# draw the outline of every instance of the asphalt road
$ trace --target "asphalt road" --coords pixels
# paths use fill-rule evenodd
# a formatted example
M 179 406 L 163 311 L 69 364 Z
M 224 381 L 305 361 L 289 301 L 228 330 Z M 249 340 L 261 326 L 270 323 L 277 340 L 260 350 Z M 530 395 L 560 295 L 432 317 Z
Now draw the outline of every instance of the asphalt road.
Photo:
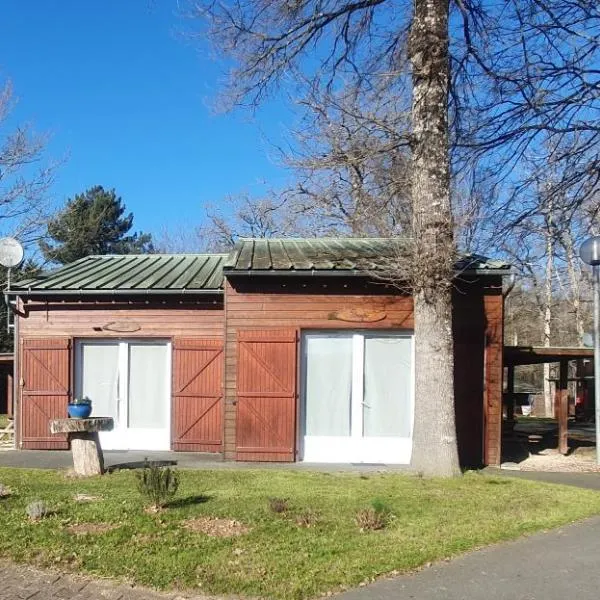
M 473 552 L 448 562 L 438 564 L 411 575 L 376 582 L 368 586 L 348 591 L 339 598 L 345 600 L 389 600 L 393 599 L 444 600 L 563 600 L 567 598 L 581 600 L 597 600 L 600 592 L 600 518 L 596 517 L 581 523 Z

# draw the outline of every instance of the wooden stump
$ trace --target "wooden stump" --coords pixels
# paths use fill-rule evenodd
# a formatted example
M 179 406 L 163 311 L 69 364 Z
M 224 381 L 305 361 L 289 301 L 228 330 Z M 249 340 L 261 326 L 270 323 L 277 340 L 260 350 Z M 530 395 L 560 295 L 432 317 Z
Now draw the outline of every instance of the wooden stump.
M 81 476 L 91 476 L 104 474 L 104 461 L 98 431 L 112 431 L 115 422 L 109 417 L 92 417 L 84 419 L 55 419 L 50 422 L 50 429 L 53 434 L 60 433 L 66 433 L 68 437 L 72 451 L 75 474 Z
M 70 440 L 75 474 L 81 476 L 90 476 L 99 475 L 104 473 L 104 464 L 103 453 L 100 445 L 98 432 L 79 432 L 70 434 Z

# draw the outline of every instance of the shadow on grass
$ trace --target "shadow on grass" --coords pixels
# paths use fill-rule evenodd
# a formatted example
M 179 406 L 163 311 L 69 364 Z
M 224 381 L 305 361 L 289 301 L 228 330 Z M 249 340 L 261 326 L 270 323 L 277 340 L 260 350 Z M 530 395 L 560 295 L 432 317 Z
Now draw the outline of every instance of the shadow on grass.
M 115 472 L 121 470 L 130 470 L 141 469 L 145 468 L 149 466 L 164 467 L 169 467 L 178 465 L 177 461 L 171 460 L 155 460 L 153 461 L 135 461 L 117 464 L 106 467 L 106 472 L 109 473 Z
M 165 504 L 165 508 L 181 508 L 194 505 L 201 504 L 207 502 L 214 497 L 207 495 L 194 495 L 179 499 L 176 499 Z

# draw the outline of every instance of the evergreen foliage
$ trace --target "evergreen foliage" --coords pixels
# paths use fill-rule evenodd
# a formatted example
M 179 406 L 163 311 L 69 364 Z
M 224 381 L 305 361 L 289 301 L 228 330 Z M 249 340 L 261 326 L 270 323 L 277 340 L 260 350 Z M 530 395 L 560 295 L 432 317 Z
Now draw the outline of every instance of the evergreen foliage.
M 120 254 L 136 254 L 153 252 L 152 235 L 139 232 L 129 233 L 133 226 L 133 213 L 126 213 L 126 208 L 121 198 L 117 196 L 114 190 L 106 190 L 101 186 L 95 186 L 69 200 L 65 207 L 48 222 L 48 240 L 41 240 L 40 248 L 45 259 L 55 263 L 66 264 L 89 255 Z

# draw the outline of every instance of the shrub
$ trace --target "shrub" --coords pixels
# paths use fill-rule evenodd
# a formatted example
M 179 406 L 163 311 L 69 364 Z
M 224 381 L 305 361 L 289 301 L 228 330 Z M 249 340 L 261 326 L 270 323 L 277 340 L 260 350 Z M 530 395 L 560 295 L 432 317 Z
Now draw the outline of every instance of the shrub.
M 138 488 L 139 492 L 150 502 L 150 506 L 155 509 L 160 509 L 176 494 L 179 484 L 179 473 L 167 467 L 160 467 L 147 461 L 144 468 L 136 473 Z
M 36 500 L 28 504 L 26 508 L 26 512 L 30 520 L 35 521 L 41 520 L 49 514 L 49 510 L 45 502 L 40 500 Z
M 269 507 L 272 512 L 279 514 L 287 512 L 289 508 L 288 499 L 282 498 L 269 498 Z
M 318 520 L 318 514 L 311 510 L 307 510 L 295 516 L 295 521 L 298 527 L 302 527 L 309 528 L 317 524 Z
M 372 531 L 384 529 L 388 525 L 391 518 L 391 514 L 385 503 L 378 499 L 376 499 L 371 502 L 371 506 L 367 508 L 359 510 L 355 519 L 357 524 L 361 531 Z

